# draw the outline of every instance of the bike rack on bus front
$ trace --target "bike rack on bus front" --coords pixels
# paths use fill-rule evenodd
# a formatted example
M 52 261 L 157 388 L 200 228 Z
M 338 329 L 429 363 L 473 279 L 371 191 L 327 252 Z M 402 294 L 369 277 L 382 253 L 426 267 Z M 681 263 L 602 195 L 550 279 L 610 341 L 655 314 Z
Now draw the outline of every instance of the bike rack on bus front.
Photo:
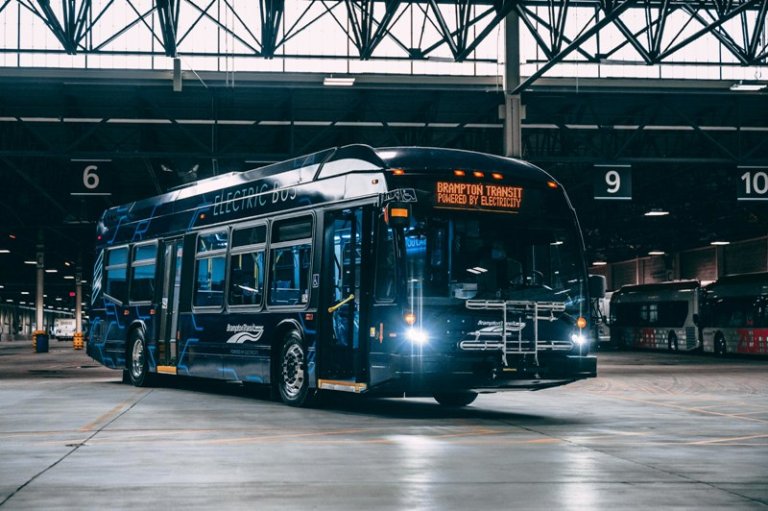
M 513 300 L 467 300 L 465 304 L 466 308 L 472 310 L 502 310 L 502 320 L 500 328 L 477 329 L 474 333 L 475 339 L 461 341 L 459 345 L 460 349 L 470 351 L 501 350 L 502 362 L 505 367 L 509 365 L 507 358 L 507 354 L 533 354 L 538 365 L 539 321 L 547 321 L 551 322 L 556 320 L 554 312 L 565 312 L 565 302 L 548 302 Z M 521 334 L 527 325 L 526 320 L 533 320 L 533 339 L 529 341 L 524 341 Z M 517 321 L 508 322 L 509 314 L 517 316 Z M 509 339 L 510 333 L 517 333 L 517 339 Z

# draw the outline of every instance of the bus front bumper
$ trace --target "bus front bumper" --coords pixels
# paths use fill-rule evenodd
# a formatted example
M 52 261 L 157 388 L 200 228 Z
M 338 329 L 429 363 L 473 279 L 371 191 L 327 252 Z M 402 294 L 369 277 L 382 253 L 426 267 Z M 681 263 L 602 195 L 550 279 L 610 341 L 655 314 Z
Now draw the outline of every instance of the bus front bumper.
M 592 355 L 570 355 L 558 354 L 554 356 L 539 355 L 537 364 L 530 358 L 521 358 L 506 366 L 502 364 L 499 357 L 486 354 L 475 356 L 464 354 L 455 355 L 445 354 L 415 355 L 397 355 L 393 365 L 396 369 L 392 375 L 392 379 L 385 383 L 383 388 L 401 389 L 409 395 L 430 395 L 434 391 L 470 389 L 481 392 L 491 392 L 509 390 L 538 390 L 559 386 L 579 380 L 595 377 L 597 373 L 596 357 Z

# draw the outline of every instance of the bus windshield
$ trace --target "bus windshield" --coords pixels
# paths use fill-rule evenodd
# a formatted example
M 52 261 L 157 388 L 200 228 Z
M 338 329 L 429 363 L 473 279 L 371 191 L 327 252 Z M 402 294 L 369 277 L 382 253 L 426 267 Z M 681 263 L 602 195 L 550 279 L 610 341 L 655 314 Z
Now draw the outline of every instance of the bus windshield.
M 524 221 L 514 215 L 418 208 L 409 228 L 405 230 L 405 255 L 407 263 L 407 290 L 411 297 L 417 296 L 426 303 L 441 299 L 450 301 L 473 299 L 553 301 L 563 302 L 569 310 L 584 303 L 585 279 L 581 261 L 581 243 L 574 225 L 564 221 L 544 226 L 542 222 Z

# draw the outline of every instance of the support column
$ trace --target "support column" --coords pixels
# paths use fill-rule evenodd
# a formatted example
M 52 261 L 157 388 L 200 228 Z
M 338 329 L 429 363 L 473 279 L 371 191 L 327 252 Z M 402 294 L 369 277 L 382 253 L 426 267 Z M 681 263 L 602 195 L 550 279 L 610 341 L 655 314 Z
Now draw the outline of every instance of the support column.
M 522 158 L 522 121 L 524 117 L 524 108 L 519 94 L 515 95 L 510 94 L 521 82 L 520 64 L 519 17 L 516 11 L 511 11 L 505 19 L 505 56 L 504 79 L 505 100 L 504 111 L 504 150 L 507 157 Z
M 83 338 L 84 336 L 82 330 L 82 308 L 81 304 L 82 298 L 82 258 L 79 256 L 75 273 L 76 285 L 75 298 L 76 302 L 75 307 L 75 318 L 76 322 L 75 331 L 73 339 L 73 348 L 76 350 L 80 350 L 84 348 Z
M 43 311 L 44 303 L 44 246 L 42 229 L 38 233 L 38 238 L 36 248 L 36 297 L 35 301 L 36 315 L 36 330 L 41 331 L 45 329 L 43 323 L 44 317 Z
M 81 307 L 82 299 L 82 267 L 80 262 L 77 263 L 75 275 L 76 282 L 75 297 L 76 303 L 75 305 L 76 333 L 82 333 L 82 305 Z

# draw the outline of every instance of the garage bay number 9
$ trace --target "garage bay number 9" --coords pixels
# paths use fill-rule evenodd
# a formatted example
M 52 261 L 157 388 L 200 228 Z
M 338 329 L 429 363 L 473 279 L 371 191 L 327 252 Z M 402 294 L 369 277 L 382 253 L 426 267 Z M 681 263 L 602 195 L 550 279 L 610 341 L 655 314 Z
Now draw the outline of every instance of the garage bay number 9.
M 595 199 L 613 200 L 631 200 L 631 167 L 628 165 L 595 165 L 596 170 L 594 182 L 594 195 Z

